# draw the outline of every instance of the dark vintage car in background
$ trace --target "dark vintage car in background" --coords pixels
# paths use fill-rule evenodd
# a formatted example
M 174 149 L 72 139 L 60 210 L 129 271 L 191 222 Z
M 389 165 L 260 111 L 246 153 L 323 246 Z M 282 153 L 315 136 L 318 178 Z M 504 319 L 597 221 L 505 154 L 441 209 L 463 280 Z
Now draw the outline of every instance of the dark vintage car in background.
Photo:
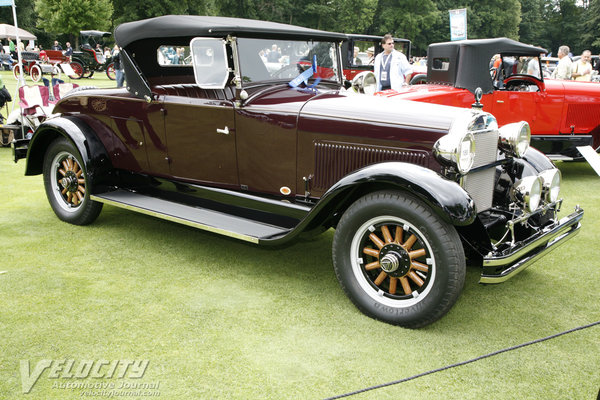
M 546 53 L 545 49 L 528 45 L 506 38 L 470 40 L 433 44 L 429 46 L 427 79 L 429 84 L 405 88 L 398 92 L 389 92 L 385 94 L 411 100 L 462 107 L 471 107 L 474 90 L 479 87 L 483 90 L 483 110 L 492 113 L 497 119 L 500 126 L 523 120 L 530 124 L 533 146 L 554 159 L 572 159 L 581 157 L 576 147 L 590 145 L 596 150 L 600 150 L 600 85 L 596 83 L 545 79 L 541 72 L 546 65 L 540 65 L 540 53 Z M 491 69 L 490 61 L 497 52 L 501 55 L 502 64 L 498 71 Z
M 51 206 L 60 220 L 81 225 L 95 221 L 105 203 L 262 245 L 279 245 L 334 227 L 333 264 L 340 285 L 355 305 L 367 315 L 387 322 L 413 328 L 424 326 L 442 317 L 456 301 L 464 285 L 467 256 L 472 264 L 481 266 L 481 283 L 503 282 L 579 232 L 583 212 L 580 208 L 559 220 L 561 174 L 543 154 L 529 147 L 528 123 L 514 123 L 499 130 L 494 116 L 477 108 L 468 109 L 357 94 L 343 86 L 341 44 L 345 35 L 262 21 L 200 16 L 166 16 L 119 25 L 115 32 L 127 78 L 127 88 L 81 90 L 64 96 L 53 110 L 57 116 L 41 124 L 30 140 L 14 141 L 15 160 L 27 157 L 26 175 L 43 174 L 46 193 Z M 172 53 L 191 54 L 175 65 L 163 55 Z

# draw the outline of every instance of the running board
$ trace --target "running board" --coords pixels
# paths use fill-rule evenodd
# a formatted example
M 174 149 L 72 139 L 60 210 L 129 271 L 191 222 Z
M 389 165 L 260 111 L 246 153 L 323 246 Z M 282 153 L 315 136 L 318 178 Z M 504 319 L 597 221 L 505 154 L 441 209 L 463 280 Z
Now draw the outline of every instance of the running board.
M 289 229 L 266 224 L 252 220 L 203 208 L 190 206 L 123 190 L 117 190 L 90 196 L 92 200 L 149 215 L 171 221 L 242 240 L 258 244 L 262 239 L 267 239 L 287 233 Z

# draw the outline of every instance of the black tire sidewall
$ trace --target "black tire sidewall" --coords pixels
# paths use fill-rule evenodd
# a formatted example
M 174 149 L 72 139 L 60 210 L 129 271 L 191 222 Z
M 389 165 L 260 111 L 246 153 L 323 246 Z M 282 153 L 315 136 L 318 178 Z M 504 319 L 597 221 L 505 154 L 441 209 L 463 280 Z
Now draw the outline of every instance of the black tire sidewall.
M 47 197 L 52 209 L 60 220 L 77 225 L 85 225 L 90 223 L 96 219 L 102 208 L 102 203 L 96 202 L 90 199 L 90 195 L 92 188 L 92 183 L 87 170 L 80 154 L 72 143 L 63 137 L 52 142 L 48 148 L 44 157 L 43 172 L 44 185 Z M 72 155 L 83 170 L 83 174 L 85 181 L 85 194 L 80 206 L 73 212 L 69 212 L 64 210 L 55 197 L 54 193 L 57 189 L 52 186 L 51 174 L 52 168 L 52 163 L 56 155 L 62 152 L 66 152 Z
M 390 323 L 412 328 L 424 326 L 433 322 L 445 315 L 456 301 L 464 284 L 465 272 L 465 263 L 464 252 L 457 233 L 453 226 L 444 221 L 421 201 L 407 194 L 387 191 L 373 193 L 358 200 L 345 212 L 336 230 L 333 245 L 333 256 L 336 275 L 346 293 L 358 308 L 369 316 Z M 367 294 L 358 282 L 352 269 L 350 249 L 355 233 L 365 222 L 373 218 L 385 215 L 401 218 L 412 224 L 421 232 L 431 248 L 436 264 L 435 277 L 430 290 L 424 298 L 415 304 L 404 308 L 391 307 L 375 300 Z

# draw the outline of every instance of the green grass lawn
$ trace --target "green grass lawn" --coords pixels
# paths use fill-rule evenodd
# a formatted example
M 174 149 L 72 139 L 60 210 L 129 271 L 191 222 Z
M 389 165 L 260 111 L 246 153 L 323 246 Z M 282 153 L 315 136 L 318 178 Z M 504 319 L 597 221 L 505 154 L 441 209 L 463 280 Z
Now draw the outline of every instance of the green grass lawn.
M 279 250 L 263 248 L 106 205 L 96 223 L 82 228 L 61 222 L 54 215 L 46 199 L 41 176 L 24 177 L 24 161 L 14 165 L 10 148 L 0 148 L 0 333 L 0 399 L 34 399 L 93 398 L 80 389 L 63 389 L 59 385 L 84 383 L 160 385 L 154 392 L 162 399 L 318 399 L 392 381 L 600 320 L 599 262 L 600 214 L 599 206 L 600 178 L 584 163 L 560 163 L 563 176 L 564 216 L 579 203 L 586 211 L 580 235 L 506 283 L 486 286 L 478 284 L 479 269 L 468 266 L 466 285 L 456 305 L 444 319 L 422 330 L 408 330 L 372 320 L 358 311 L 344 295 L 335 278 L 330 257 L 333 231 Z M 600 326 L 411 381 L 354 396 L 358 399 L 595 399 L 600 387 Z M 76 379 L 52 378 L 46 369 L 28 394 L 22 394 L 20 361 L 29 360 L 32 371 L 40 360 L 71 360 L 77 365 L 86 360 L 150 360 L 144 376 L 140 379 L 98 378 Z M 100 86 L 100 78 L 83 83 Z

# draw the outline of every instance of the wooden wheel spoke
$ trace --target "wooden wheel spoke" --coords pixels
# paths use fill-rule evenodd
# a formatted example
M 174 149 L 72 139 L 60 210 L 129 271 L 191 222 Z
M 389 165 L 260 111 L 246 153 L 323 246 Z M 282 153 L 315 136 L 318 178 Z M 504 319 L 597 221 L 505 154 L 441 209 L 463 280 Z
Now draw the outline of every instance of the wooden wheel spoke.
M 76 172 L 80 169 L 78 164 L 76 160 L 71 161 L 73 162 L 73 171 Z
M 424 282 L 414 271 L 410 271 L 407 275 L 410 279 L 420 287 L 424 284 Z
M 64 176 L 66 175 L 66 171 L 60 168 L 58 170 L 60 174 Z
M 405 294 L 406 295 L 410 295 L 412 292 L 409 281 L 408 280 L 406 277 L 400 277 L 399 279 L 401 283 L 401 285 Z
M 85 188 L 81 185 L 78 186 L 78 191 L 77 193 L 81 192 L 81 194 L 85 194 Z
M 385 242 L 386 243 L 392 243 L 393 241 L 391 234 L 387 226 L 382 226 L 381 229 Z
M 422 249 L 411 251 L 409 253 L 411 260 L 417 258 L 421 257 L 426 255 L 426 251 L 423 247 Z
M 62 195 L 65 195 L 67 192 L 68 188 L 65 187 L 61 192 Z
M 75 206 L 77 206 L 79 204 L 79 200 L 77 196 L 72 194 L 72 201 Z
M 85 180 L 80 178 L 79 180 L 78 178 L 78 183 L 80 184 L 84 184 L 85 182 Z
M 387 273 L 383 271 L 378 275 L 378 276 L 374 282 L 374 284 L 378 286 L 386 279 L 387 275 Z
M 374 249 L 367 247 L 366 246 L 363 250 L 363 253 L 374 257 L 378 257 L 379 255 L 379 250 Z
M 397 226 L 395 232 L 395 236 L 394 241 L 395 243 L 402 244 L 403 234 L 403 229 L 401 226 Z
M 426 265 L 416 261 L 412 261 L 411 264 L 411 268 L 417 270 L 424 272 L 429 272 L 429 267 Z
M 373 270 L 381 267 L 378 261 L 377 261 L 370 263 L 366 265 L 365 266 L 365 270 L 370 271 L 368 270 Z
M 80 169 L 76 174 L 77 178 L 81 178 L 80 177 L 82 174 L 83 173 L 83 169 Z
M 78 191 L 77 193 L 76 191 L 77 198 L 80 200 L 78 201 L 83 201 L 83 195 L 82 193 Z
M 396 293 L 397 285 L 398 278 L 394 277 L 391 277 L 390 279 L 389 292 L 390 294 L 394 294 Z
M 417 238 L 413 233 L 406 241 L 404 244 L 405 249 L 408 251 L 411 249 L 415 242 L 416 242 Z
M 67 195 L 67 202 L 69 202 L 70 203 L 72 199 L 73 195 L 73 193 L 72 192 L 68 192 Z
M 384 247 L 385 245 L 385 244 L 375 233 L 371 233 L 369 236 L 369 237 L 374 244 L 380 249 Z
M 68 164 L 66 160 L 63 160 L 62 163 L 61 163 L 65 171 L 68 171 L 70 169 Z
M 66 161 L 68 168 L 68 170 L 73 170 L 73 166 L 72 161 L 70 158 L 67 158 Z

